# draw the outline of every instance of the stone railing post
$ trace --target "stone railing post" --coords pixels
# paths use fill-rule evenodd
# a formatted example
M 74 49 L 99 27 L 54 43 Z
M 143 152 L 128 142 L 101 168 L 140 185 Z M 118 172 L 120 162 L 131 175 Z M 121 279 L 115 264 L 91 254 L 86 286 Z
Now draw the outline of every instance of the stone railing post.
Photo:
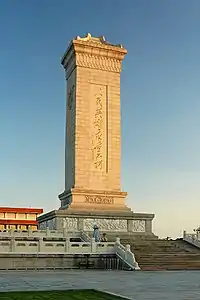
M 67 235 L 67 228 L 65 227 L 63 227 L 63 237 L 66 237 Z
M 133 266 L 135 270 L 140 270 L 140 268 L 135 258 L 135 256 L 133 252 L 132 252 L 129 244 L 127 244 L 125 248 L 125 259 L 127 262 L 128 263 Z
M 95 238 L 92 238 L 91 243 L 91 251 L 92 253 L 96 253 L 96 245 Z
M 118 237 L 116 237 L 116 243 L 115 241 L 116 244 L 120 244 L 120 238 Z
M 14 229 L 12 228 L 10 229 L 9 230 L 10 236 L 13 237 L 14 235 Z
M 44 246 L 43 237 L 39 237 L 38 240 L 38 252 L 45 252 L 43 251 L 44 249 L 43 244 Z
M 129 259 L 128 258 L 128 252 L 132 251 L 130 250 L 130 246 L 128 243 L 125 247 L 125 260 Z
M 65 240 L 65 252 L 68 253 L 70 252 L 70 248 L 69 250 L 70 246 L 70 242 L 68 237 L 66 237 Z
M 32 236 L 33 235 L 32 230 L 32 229 L 29 225 L 28 230 L 28 236 Z
M 15 252 L 15 239 L 13 235 L 10 240 L 10 252 Z
M 49 227 L 46 227 L 46 237 L 49 237 L 50 236 L 50 232 Z

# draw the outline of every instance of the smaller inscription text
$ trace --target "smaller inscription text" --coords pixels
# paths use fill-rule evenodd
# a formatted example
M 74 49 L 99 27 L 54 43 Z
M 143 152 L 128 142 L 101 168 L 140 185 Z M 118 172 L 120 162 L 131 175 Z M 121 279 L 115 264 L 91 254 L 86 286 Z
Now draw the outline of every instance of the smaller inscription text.
M 94 196 L 85 196 L 85 203 L 96 204 L 112 204 L 114 203 L 114 199 L 112 197 L 108 197 Z

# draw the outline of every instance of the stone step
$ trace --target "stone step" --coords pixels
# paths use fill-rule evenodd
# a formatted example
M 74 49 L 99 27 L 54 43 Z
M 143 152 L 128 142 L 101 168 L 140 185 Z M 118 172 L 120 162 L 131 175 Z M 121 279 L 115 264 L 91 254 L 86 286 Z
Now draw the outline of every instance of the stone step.
M 190 271 L 188 270 L 193 271 L 200 270 L 200 267 L 198 266 L 182 265 L 184 266 L 177 265 L 169 266 L 165 265 L 167 266 L 157 266 L 153 265 L 151 266 L 141 266 L 141 270 L 144 271 L 187 271 L 185 270 Z
M 177 263 L 188 262 L 186 263 L 192 262 L 190 263 L 200 261 L 200 259 L 198 258 L 183 258 L 185 259 L 180 258 L 176 258 L 162 259 L 142 259 L 144 258 L 138 259 L 136 257 L 136 259 L 140 264 L 143 263 L 165 263 L 165 264 L 169 262 L 169 263 L 172 262 Z
M 141 270 L 179 270 L 200 270 L 200 261 L 196 261 L 190 262 L 192 261 L 186 262 L 188 261 L 180 262 L 174 262 L 167 261 L 169 262 L 162 262 L 162 263 L 157 262 L 151 263 L 153 262 L 145 263 L 140 263 L 140 266 Z
M 165 249 L 165 251 L 161 250 L 163 249 L 159 249 L 149 248 L 148 250 L 146 249 L 147 250 L 141 249 L 135 249 L 131 248 L 131 249 L 135 254 L 138 253 L 164 253 L 162 252 L 167 253 L 197 253 L 194 251 L 192 251 L 188 249 Z
M 188 262 L 193 262 L 193 261 L 195 262 L 200 261 L 200 259 L 198 258 L 187 258 L 183 260 L 179 258 L 177 259 L 171 259 L 171 258 L 163 260 L 161 259 L 153 259 L 155 260 L 149 259 L 140 259 L 138 260 L 137 258 L 135 259 L 141 263 L 139 264 L 144 263 L 164 263 L 173 262 L 177 263 L 175 262 L 180 263 L 178 262 L 182 263 L 183 261 Z
M 144 253 L 134 254 L 139 258 L 153 258 L 157 257 L 162 259 L 164 258 L 168 258 L 166 259 L 173 257 L 181 257 L 183 259 L 185 257 L 199 257 L 200 259 L 200 254 L 194 253 L 185 253 L 179 252 L 181 253 L 154 253 L 148 254 Z
M 179 252 L 181 253 L 153 253 L 149 254 L 143 253 L 135 254 L 136 256 L 141 258 L 142 257 L 150 258 L 159 257 L 163 259 L 163 258 L 178 257 L 183 257 L 181 258 L 188 257 L 199 257 L 200 259 L 200 254 L 196 253 L 185 253 Z
M 137 261 L 139 265 L 142 270 L 151 270 L 149 271 L 158 270 L 200 270 L 200 249 L 193 246 L 189 244 L 182 240 L 154 240 L 150 241 L 144 240 L 143 241 L 123 240 L 122 243 L 125 244 L 130 244 L 131 248 L 135 255 Z
M 200 265 L 200 260 L 196 261 L 181 261 L 183 262 L 179 261 L 164 261 L 166 262 L 162 261 L 164 262 L 160 261 L 153 261 L 155 262 L 149 261 L 141 261 L 140 265 L 168 265 L 172 264 L 177 265 L 189 265 L 187 264 L 194 265 Z

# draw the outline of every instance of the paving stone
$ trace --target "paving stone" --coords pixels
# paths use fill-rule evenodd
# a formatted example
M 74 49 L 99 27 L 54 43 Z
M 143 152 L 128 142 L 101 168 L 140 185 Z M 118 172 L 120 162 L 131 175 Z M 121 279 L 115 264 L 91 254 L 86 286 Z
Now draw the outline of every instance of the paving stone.
M 200 291 L 199 276 L 199 272 L 186 272 L 136 272 L 114 271 L 70 270 L 61 272 L 59 271 L 37 272 L 30 271 L 24 272 L 20 271 L 16 272 L 0 272 L 0 291 L 39 290 L 53 290 L 78 289 L 87 288 L 98 289 L 114 293 L 120 294 L 135 300 L 186 300 L 190 299 L 195 300 L 199 300 Z

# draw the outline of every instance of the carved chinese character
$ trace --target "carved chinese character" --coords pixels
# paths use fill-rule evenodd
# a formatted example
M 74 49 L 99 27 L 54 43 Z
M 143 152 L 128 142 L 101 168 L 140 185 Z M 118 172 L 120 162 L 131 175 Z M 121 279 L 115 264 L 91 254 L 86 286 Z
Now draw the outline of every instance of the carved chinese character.
M 112 197 L 108 197 L 110 198 L 106 197 L 96 196 L 97 197 L 93 196 L 90 196 L 86 195 L 85 198 L 85 203 L 89 203 L 104 204 L 113 204 L 114 202 Z

